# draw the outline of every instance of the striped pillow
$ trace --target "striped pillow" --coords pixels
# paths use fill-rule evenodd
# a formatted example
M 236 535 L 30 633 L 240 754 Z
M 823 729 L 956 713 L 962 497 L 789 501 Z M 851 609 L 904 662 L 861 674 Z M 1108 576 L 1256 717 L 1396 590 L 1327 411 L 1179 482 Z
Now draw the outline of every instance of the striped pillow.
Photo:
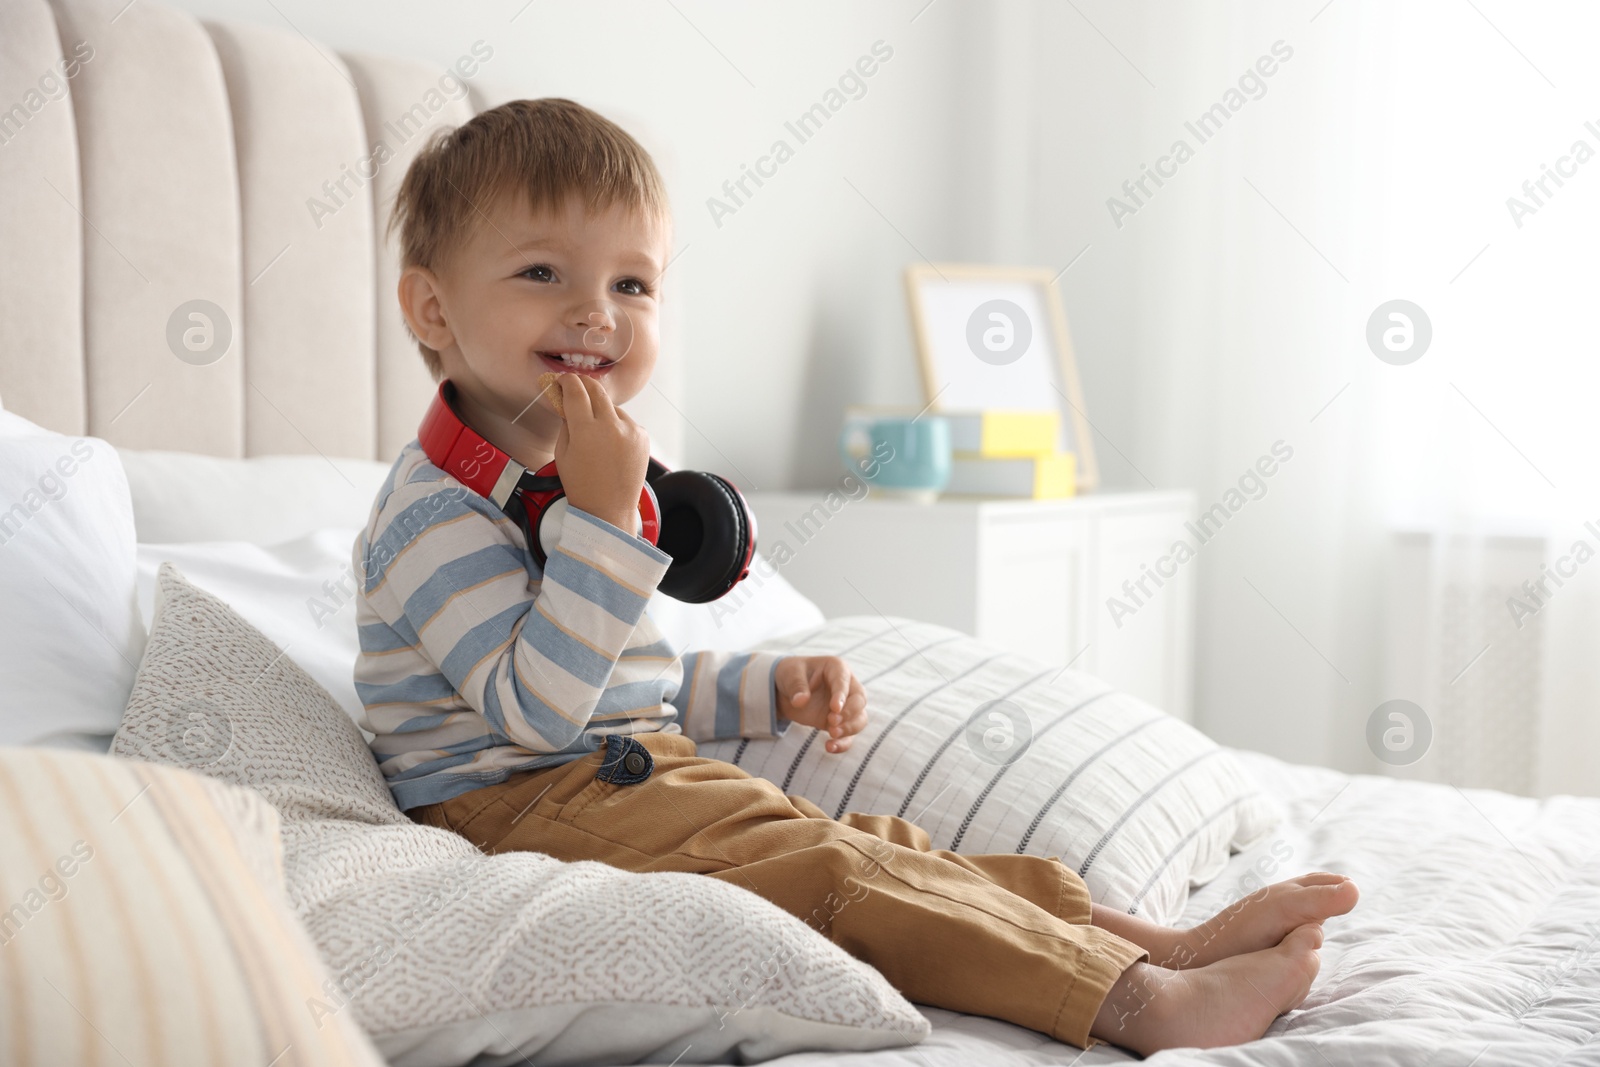
M 379 1054 L 351 1017 L 317 1020 L 305 1008 L 330 979 L 314 945 L 284 900 L 279 869 L 278 814 L 258 794 L 185 771 L 102 756 L 34 748 L 0 748 L 0 1013 L 0 1063 L 15 1064 L 275 1065 L 380 1065 Z
M 934 847 L 964 853 L 1014 852 L 1058 857 L 1085 879 L 1096 902 L 1165 923 L 1178 921 L 1191 888 L 1217 876 L 1231 853 L 1263 837 L 1281 815 L 1229 752 L 1184 723 L 1086 674 L 1032 661 L 945 627 L 895 617 L 853 616 L 831 620 L 820 628 L 757 645 L 758 650 L 843 657 L 868 692 L 869 723 L 844 754 L 827 753 L 817 730 L 792 729 L 779 740 L 733 740 L 699 744 L 699 754 L 729 761 L 815 803 L 835 819 L 849 810 L 900 815 L 928 831 Z

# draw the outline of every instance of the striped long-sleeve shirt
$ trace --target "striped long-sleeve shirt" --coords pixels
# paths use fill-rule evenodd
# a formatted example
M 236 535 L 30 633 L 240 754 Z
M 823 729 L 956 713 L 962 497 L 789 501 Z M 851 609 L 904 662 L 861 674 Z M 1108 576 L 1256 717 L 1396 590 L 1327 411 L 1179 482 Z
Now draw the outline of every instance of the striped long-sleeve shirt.
M 520 523 L 431 463 L 414 440 L 403 449 L 353 550 L 360 645 L 354 678 L 373 750 L 400 809 L 437 802 L 507 778 L 514 772 L 566 763 L 601 747 L 608 733 L 681 732 L 695 740 L 783 736 L 791 723 L 778 719 L 774 675 L 779 654 L 702 651 L 679 657 L 645 612 L 647 603 L 672 559 L 650 543 L 578 508 L 570 508 L 556 547 L 541 570 L 528 548 Z

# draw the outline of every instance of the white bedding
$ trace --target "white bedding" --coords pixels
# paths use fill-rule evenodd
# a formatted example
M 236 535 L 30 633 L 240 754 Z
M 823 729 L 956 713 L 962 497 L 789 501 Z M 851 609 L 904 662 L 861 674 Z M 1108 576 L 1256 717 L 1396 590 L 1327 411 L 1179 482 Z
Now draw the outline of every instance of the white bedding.
M 1253 848 L 1234 856 L 1221 876 L 1192 892 L 1186 920 L 1202 920 L 1241 889 L 1318 868 L 1348 873 L 1364 893 L 1355 913 L 1329 922 L 1321 974 L 1303 1008 L 1277 1021 L 1264 1041 L 1212 1051 L 1174 1050 L 1150 1058 L 1155 1063 L 1366 1065 L 1600 1064 L 1600 835 L 1600 799 L 1554 798 L 1545 801 L 1290 765 L 1263 755 L 1239 751 L 1239 758 L 1288 812 L 1288 821 Z M 197 584 L 214 587 L 313 672 L 354 712 L 346 662 L 354 653 L 348 606 L 318 627 L 306 602 L 347 566 L 351 530 L 323 531 L 246 559 L 237 545 L 140 546 L 140 563 L 147 577 L 161 557 L 178 557 Z M 867 1054 L 805 1053 L 769 1061 L 786 1066 L 859 1063 L 877 1067 L 1120 1063 L 1134 1058 L 1105 1046 L 1085 1053 L 1008 1023 L 922 1006 L 935 1030 L 915 1047 Z M 795 609 L 770 589 L 732 620 L 717 619 L 681 636 L 688 640 L 753 641 L 779 631 L 775 619 Z
M 1192 894 L 1186 918 L 1195 922 L 1207 916 L 1258 863 L 1275 880 L 1318 868 L 1348 873 L 1359 882 L 1363 896 L 1354 913 L 1328 922 L 1320 975 L 1303 1007 L 1278 1020 L 1264 1040 L 1224 1050 L 1171 1050 L 1149 1058 L 1152 1064 L 1317 1065 L 1332 1067 L 1600 1064 L 1600 812 L 1600 799 L 1559 797 L 1542 800 L 1291 765 L 1258 753 L 1238 752 L 1239 758 L 1288 809 L 1289 821 L 1267 840 L 1233 858 L 1223 875 Z M 768 1062 L 783 1067 L 859 1064 L 875 1067 L 1010 1067 L 1125 1062 L 1136 1058 L 1103 1045 L 1086 1053 L 1005 1022 L 920 1006 L 935 1031 L 915 1047 L 865 1054 L 796 1054 Z
M 1151 1058 L 1156 1063 L 1367 1065 L 1600 1063 L 1600 1043 L 1589 1044 L 1600 1027 L 1600 800 L 1562 797 L 1539 801 L 1495 793 L 1293 766 L 1261 754 L 1239 751 L 1239 758 L 1288 812 L 1288 821 L 1253 848 L 1234 856 L 1221 876 L 1192 892 L 1186 921 L 1203 920 L 1238 891 L 1314 869 L 1338 870 L 1357 879 L 1364 895 L 1354 914 L 1329 922 L 1321 973 L 1305 1006 L 1275 1023 L 1266 1040 L 1231 1049 L 1170 1051 Z M 182 554 L 200 584 L 214 585 L 334 688 L 342 702 L 353 703 L 341 658 L 351 653 L 327 647 L 330 634 L 346 629 L 347 608 L 319 633 L 306 613 L 305 600 L 343 557 L 351 532 L 328 532 L 264 552 L 282 569 L 270 598 L 235 545 L 140 546 L 141 568 L 150 570 L 158 557 Z M 771 1061 L 786 1066 L 859 1063 L 879 1067 L 1120 1063 L 1134 1058 L 1104 1046 L 1085 1053 L 1009 1023 L 921 1006 L 935 1030 L 915 1048 L 866 1054 L 798 1054 Z
M 324 686 L 354 720 L 360 722 L 363 710 L 354 687 L 353 668 L 359 649 L 354 603 L 355 577 L 350 555 L 357 528 L 318 528 L 276 544 L 260 544 L 239 540 L 137 545 L 138 609 L 146 629 L 152 621 L 157 571 L 164 560 L 174 562 L 191 582 L 222 598 Z M 686 604 L 654 592 L 647 610 L 660 630 L 676 649 L 743 649 L 779 635 L 822 624 L 823 613 L 779 575 L 758 552 L 750 579 L 728 603 Z M 110 741 L 108 731 L 100 750 Z

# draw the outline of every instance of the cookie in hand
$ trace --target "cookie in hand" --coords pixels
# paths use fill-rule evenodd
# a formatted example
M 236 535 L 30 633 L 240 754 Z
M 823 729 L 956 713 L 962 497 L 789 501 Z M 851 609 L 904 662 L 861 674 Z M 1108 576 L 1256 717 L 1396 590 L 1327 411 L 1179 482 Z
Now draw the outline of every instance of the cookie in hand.
M 564 418 L 563 396 L 559 383 L 560 374 L 556 372 L 546 372 L 539 375 L 538 383 L 542 393 L 547 394 L 550 398 L 554 409 L 558 415 Z

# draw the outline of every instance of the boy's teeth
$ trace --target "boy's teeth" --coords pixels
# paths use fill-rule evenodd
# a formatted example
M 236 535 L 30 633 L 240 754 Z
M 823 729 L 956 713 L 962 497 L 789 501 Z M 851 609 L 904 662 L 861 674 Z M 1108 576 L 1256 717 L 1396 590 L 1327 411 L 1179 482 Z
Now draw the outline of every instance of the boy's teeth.
M 599 366 L 602 362 L 601 357 L 591 355 L 574 353 L 556 353 L 555 358 L 570 366 L 588 367 L 590 368 Z

